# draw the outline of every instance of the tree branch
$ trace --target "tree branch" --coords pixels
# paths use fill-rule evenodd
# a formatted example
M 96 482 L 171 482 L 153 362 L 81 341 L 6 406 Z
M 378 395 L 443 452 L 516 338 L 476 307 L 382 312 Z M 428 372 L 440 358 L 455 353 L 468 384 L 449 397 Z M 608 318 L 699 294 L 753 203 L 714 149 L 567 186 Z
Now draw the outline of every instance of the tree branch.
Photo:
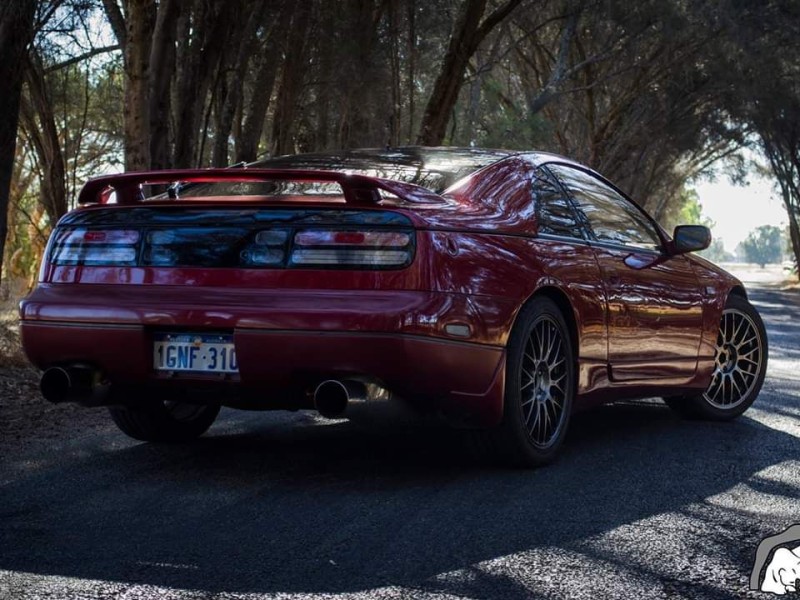
M 521 4 L 522 0 L 507 0 L 506 3 L 494 10 L 490 15 L 485 18 L 478 28 L 475 34 L 474 41 L 475 46 L 479 45 L 482 40 L 486 37 L 491 30 L 511 14 L 515 8 Z
M 103 5 L 107 16 L 113 31 L 121 48 L 125 47 L 127 39 L 125 18 L 119 5 L 116 0 L 102 0 Z
M 95 48 L 85 53 L 71 58 L 60 63 L 47 67 L 44 72 L 48 74 L 55 72 L 93 57 L 102 54 L 123 49 L 119 43 L 115 45 Z

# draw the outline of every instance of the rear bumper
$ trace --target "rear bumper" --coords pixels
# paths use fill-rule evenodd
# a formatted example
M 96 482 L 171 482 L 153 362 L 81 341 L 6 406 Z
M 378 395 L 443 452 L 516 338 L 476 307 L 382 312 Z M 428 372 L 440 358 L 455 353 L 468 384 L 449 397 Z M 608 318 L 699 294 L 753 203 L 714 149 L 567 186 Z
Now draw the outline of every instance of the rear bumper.
M 505 353 L 503 346 L 441 338 L 438 327 L 452 319 L 469 322 L 468 305 L 454 295 L 424 292 L 390 291 L 367 292 L 273 291 L 232 292 L 192 289 L 192 302 L 173 300 L 155 285 L 140 294 L 141 286 L 69 286 L 42 286 L 23 302 L 21 328 L 22 345 L 31 361 L 41 368 L 57 364 L 83 363 L 98 367 L 113 385 L 169 388 L 209 384 L 259 398 L 260 408 L 301 405 L 306 393 L 323 379 L 361 377 L 376 381 L 400 396 L 436 403 L 443 411 L 468 424 L 492 425 L 502 417 Z M 153 367 L 153 335 L 163 332 L 231 332 L 235 343 L 239 370 L 238 376 L 204 376 L 158 372 Z

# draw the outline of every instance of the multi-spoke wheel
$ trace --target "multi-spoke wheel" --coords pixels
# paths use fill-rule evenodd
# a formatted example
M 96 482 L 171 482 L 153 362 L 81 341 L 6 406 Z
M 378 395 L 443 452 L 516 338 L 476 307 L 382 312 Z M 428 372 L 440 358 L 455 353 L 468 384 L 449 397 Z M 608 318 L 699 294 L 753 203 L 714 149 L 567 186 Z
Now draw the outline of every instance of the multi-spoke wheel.
M 156 441 L 165 442 L 190 440 L 198 437 L 207 431 L 218 415 L 221 406 L 213 404 L 196 404 L 174 401 L 160 401 L 141 405 L 119 406 L 109 407 L 110 415 L 119 429 L 132 438 L 144 441 Z
M 742 414 L 755 400 L 763 383 L 767 362 L 767 339 L 762 320 L 756 310 L 743 298 L 731 296 L 722 314 L 715 350 L 715 361 L 711 381 L 705 392 L 696 396 L 677 397 L 664 399 L 672 407 L 685 415 L 720 420 L 730 419 Z
M 565 410 L 567 379 L 567 360 L 564 340 L 557 321 L 551 315 L 541 315 L 534 325 L 525 344 L 521 368 L 519 385 L 524 424 L 532 444 L 537 448 L 546 449 L 559 439 L 559 433 L 566 423 L 566 414 Z
M 523 466 L 537 466 L 551 461 L 555 456 L 564 438 L 569 420 L 574 392 L 575 359 L 569 328 L 558 306 L 547 297 L 540 297 L 527 304 L 520 313 L 507 345 L 506 370 L 506 385 L 503 421 L 500 426 L 489 432 L 497 449 L 512 464 Z

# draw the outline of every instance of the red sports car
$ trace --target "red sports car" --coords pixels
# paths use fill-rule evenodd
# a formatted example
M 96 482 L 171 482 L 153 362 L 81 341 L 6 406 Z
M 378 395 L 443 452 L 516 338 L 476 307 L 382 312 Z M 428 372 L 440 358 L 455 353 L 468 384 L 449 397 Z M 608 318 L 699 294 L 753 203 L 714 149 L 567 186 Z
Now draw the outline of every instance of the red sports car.
M 507 462 L 532 466 L 552 460 L 563 441 L 571 413 L 585 406 L 624 398 L 661 396 L 680 413 L 717 420 L 735 418 L 750 406 L 761 388 L 767 364 L 767 337 L 740 281 L 691 252 L 708 247 L 711 233 L 703 226 L 679 226 L 671 237 L 620 190 L 592 170 L 556 155 L 456 148 L 389 148 L 282 157 L 233 168 L 129 173 L 90 179 L 79 196 L 80 208 L 63 217 L 50 238 L 37 288 L 21 303 L 21 334 L 27 356 L 44 371 L 40 388 L 48 401 L 106 405 L 119 428 L 136 439 L 154 441 L 186 440 L 204 433 L 223 405 L 246 409 L 314 409 L 327 418 L 346 416 L 351 403 L 390 400 L 437 412 L 459 426 L 473 428 Z

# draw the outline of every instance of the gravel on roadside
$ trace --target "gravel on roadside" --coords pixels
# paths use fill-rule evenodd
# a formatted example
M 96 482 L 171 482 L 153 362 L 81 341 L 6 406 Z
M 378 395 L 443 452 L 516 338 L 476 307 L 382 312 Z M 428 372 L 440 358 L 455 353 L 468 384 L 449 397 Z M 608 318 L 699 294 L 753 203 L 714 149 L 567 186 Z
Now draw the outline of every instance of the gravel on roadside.
M 106 426 L 110 422 L 104 410 L 90 410 L 74 404 L 54 405 L 44 400 L 39 391 L 40 371 L 28 362 L 20 345 L 18 324 L 15 317 L 4 316 L 0 321 L 0 458 L 14 454 L 30 443 L 62 438 L 77 427 Z

